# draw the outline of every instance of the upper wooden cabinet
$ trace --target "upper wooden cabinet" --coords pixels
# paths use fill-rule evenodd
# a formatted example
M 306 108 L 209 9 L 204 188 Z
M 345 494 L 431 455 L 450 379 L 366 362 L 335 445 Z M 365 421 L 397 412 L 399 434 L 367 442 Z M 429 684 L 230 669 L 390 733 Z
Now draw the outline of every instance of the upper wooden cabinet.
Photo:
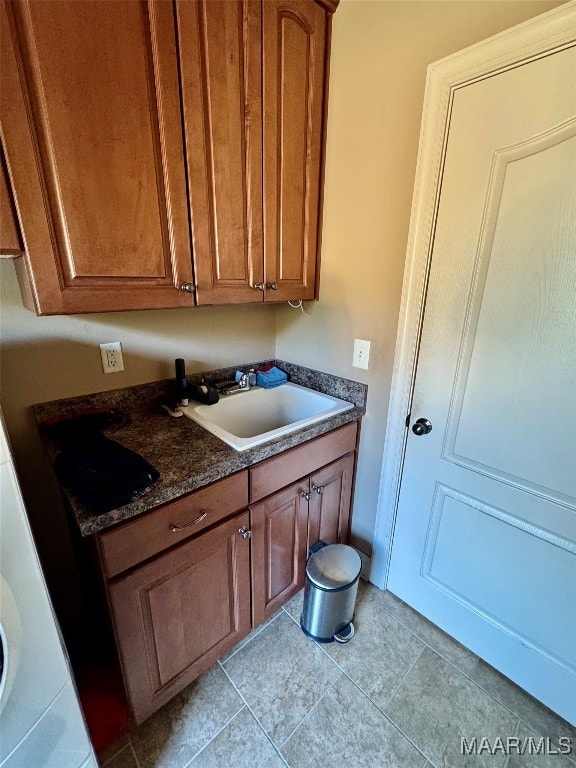
M 264 208 L 265 286 L 278 286 L 275 290 L 267 291 L 276 301 L 315 298 L 320 203 L 321 163 L 327 35 L 326 15 L 322 7 L 306 0 L 270 2 L 263 2 L 263 74 L 264 136 Z
M 15 256 L 20 255 L 23 251 L 20 233 L 11 192 L 9 187 L 7 174 L 5 166 L 3 153 L 0 150 L 0 255 Z
M 176 287 L 192 280 L 192 274 L 181 129 L 176 40 L 171 3 L 94 0 L 88 4 L 54 0 L 8 2 L 2 13 L 2 78 L 1 127 L 25 239 L 28 273 L 36 309 L 43 314 L 84 312 L 191 305 L 190 298 Z
M 178 0 L 175 4 L 162 0 L 93 0 L 89 3 L 72 3 L 65 0 L 10 0 L 2 5 L 1 131 L 24 236 L 27 283 L 23 291 L 25 303 L 40 314 L 106 311 L 294 299 L 315 298 L 328 40 L 333 2 L 309 0 Z
M 309 0 L 245 0 L 224 3 L 210 0 L 179 0 L 177 6 L 186 148 L 194 244 L 194 258 L 198 304 L 311 299 L 315 297 L 325 70 L 328 24 L 324 8 Z
M 262 294 L 254 286 L 263 283 L 262 190 L 261 33 L 261 6 L 259 0 L 216 2 L 209 0 L 178 0 L 177 8 L 186 150 L 193 238 L 194 263 L 198 304 L 254 302 L 262 300 Z

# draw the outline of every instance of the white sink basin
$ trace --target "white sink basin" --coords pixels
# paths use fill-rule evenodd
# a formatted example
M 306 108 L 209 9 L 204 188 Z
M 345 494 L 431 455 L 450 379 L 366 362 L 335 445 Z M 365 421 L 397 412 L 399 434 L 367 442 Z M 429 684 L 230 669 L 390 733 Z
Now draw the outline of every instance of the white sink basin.
M 214 405 L 194 404 L 180 408 L 186 416 L 240 452 L 350 409 L 354 407 L 352 403 L 291 383 L 287 383 L 273 389 L 254 387 L 248 391 L 224 396 Z

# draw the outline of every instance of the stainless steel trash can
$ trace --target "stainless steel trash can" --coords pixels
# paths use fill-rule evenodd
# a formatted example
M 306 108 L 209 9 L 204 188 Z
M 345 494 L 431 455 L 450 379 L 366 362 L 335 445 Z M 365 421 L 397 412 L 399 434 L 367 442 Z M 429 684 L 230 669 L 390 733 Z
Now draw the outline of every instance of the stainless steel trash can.
M 323 546 L 311 554 L 307 563 L 303 610 L 300 625 L 306 635 L 320 642 L 346 642 L 352 638 L 354 633 L 353 618 L 361 566 L 360 556 L 352 547 L 341 544 L 334 544 Z

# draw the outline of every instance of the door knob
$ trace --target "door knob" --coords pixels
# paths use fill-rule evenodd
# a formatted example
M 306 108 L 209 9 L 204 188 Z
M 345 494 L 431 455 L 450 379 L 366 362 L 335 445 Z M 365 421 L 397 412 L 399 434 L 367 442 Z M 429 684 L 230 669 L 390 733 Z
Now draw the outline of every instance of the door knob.
M 424 418 L 420 418 L 413 424 L 412 430 L 415 435 L 420 436 L 427 434 L 432 430 L 432 425 L 429 420 Z
M 273 283 L 266 283 L 266 288 L 269 289 L 274 290 L 274 291 L 278 290 L 278 287 L 276 282 L 271 282 Z
M 255 283 L 253 287 L 257 290 L 262 291 L 264 291 L 264 284 L 260 282 L 256 283 Z
M 314 484 L 313 483 L 312 490 L 319 494 L 319 495 L 323 493 L 323 491 L 324 487 L 320 485 Z
M 238 534 L 242 536 L 242 538 L 247 539 L 251 538 L 251 532 L 246 526 L 242 526 L 242 527 L 238 529 Z
M 311 493 L 309 492 L 301 492 L 301 496 L 308 501 L 310 501 L 311 497 Z
M 187 293 L 193 293 L 195 289 L 194 283 L 186 282 L 182 283 L 180 287 L 182 291 L 183 291 Z

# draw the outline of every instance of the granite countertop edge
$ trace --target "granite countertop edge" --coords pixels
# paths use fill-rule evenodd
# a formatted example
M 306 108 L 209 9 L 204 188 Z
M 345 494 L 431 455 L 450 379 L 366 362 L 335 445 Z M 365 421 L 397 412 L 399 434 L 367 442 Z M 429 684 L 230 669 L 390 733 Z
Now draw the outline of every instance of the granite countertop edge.
M 108 407 L 120 409 L 130 416 L 130 424 L 104 430 L 108 437 L 139 453 L 159 470 L 161 478 L 150 492 L 119 508 L 100 514 L 94 514 L 81 505 L 70 490 L 61 486 L 69 507 L 82 535 L 89 536 L 124 522 L 299 445 L 361 418 L 366 411 L 367 385 L 279 360 L 251 363 L 189 375 L 188 380 L 198 382 L 204 377 L 212 381 L 221 381 L 231 378 L 237 369 L 248 369 L 270 361 L 286 372 L 290 381 L 354 403 L 351 409 L 246 451 L 238 452 L 187 418 L 172 419 L 159 407 L 158 401 L 170 393 L 173 383 L 172 379 L 33 405 L 32 410 L 38 425 L 52 417 L 88 408 Z M 57 446 L 40 430 L 45 448 L 52 461 L 58 451 Z

